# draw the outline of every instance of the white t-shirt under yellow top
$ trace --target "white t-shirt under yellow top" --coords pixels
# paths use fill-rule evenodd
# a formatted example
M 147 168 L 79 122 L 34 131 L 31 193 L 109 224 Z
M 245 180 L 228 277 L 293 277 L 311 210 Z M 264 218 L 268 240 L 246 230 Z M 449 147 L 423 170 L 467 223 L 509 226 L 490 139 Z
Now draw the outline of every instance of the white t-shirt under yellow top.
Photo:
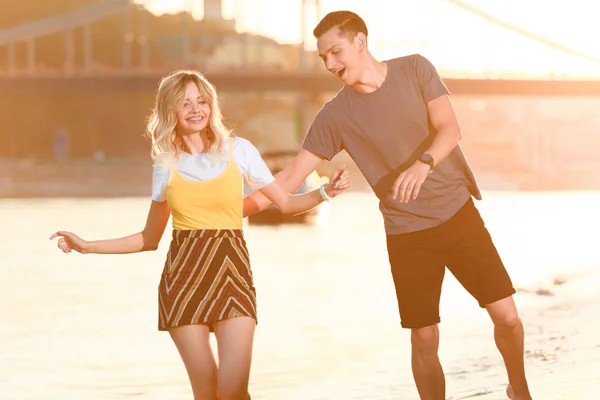
M 254 191 L 266 186 L 274 181 L 274 177 L 254 145 L 246 139 L 236 137 L 224 140 L 224 148 L 228 148 L 229 144 L 229 140 L 233 140 L 233 158 L 240 172 Z M 196 181 L 210 180 L 220 175 L 224 170 L 227 164 L 228 158 L 228 154 L 224 157 L 223 162 L 217 164 L 212 161 L 206 153 L 198 154 L 191 154 L 182 152 L 176 167 L 181 176 L 189 180 Z M 169 179 L 170 169 L 160 166 L 155 166 L 153 170 L 152 185 L 152 200 L 161 202 L 166 200 L 165 190 Z

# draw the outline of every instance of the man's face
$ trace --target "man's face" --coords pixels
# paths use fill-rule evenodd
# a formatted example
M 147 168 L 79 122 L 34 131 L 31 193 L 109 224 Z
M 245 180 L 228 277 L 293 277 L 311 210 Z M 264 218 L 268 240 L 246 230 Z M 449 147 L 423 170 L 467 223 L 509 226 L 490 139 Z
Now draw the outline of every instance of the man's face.
M 352 38 L 349 34 L 340 33 L 339 29 L 336 27 L 331 29 L 318 38 L 317 43 L 319 54 L 327 70 L 331 72 L 347 86 L 351 86 L 357 82 L 359 78 L 361 69 L 361 62 L 362 42 L 364 35 L 360 33 Z

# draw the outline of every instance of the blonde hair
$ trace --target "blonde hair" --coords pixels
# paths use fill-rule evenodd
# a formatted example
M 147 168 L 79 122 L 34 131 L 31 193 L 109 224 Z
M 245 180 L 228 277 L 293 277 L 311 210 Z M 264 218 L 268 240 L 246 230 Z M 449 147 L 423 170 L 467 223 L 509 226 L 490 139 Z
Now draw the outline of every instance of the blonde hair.
M 153 110 L 147 121 L 146 133 L 152 141 L 151 156 L 155 165 L 167 166 L 178 160 L 182 147 L 182 140 L 176 133 L 177 120 L 175 111 L 182 106 L 185 99 L 186 87 L 191 82 L 195 83 L 201 95 L 210 106 L 210 117 L 205 132 L 208 148 L 209 157 L 216 161 L 222 161 L 225 153 L 223 144 L 225 139 L 231 137 L 231 132 L 224 124 L 215 88 L 200 72 L 191 70 L 178 70 L 162 78 L 160 82 Z

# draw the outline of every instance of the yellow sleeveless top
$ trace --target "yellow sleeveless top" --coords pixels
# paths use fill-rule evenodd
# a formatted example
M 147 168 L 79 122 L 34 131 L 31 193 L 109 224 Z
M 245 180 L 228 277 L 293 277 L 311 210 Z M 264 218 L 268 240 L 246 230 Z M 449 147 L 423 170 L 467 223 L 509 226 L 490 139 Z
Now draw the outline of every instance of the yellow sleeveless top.
M 171 168 L 166 189 L 166 199 L 171 211 L 173 228 L 177 230 L 207 230 L 230 229 L 242 229 L 243 223 L 243 177 L 236 164 L 233 155 L 233 138 L 229 138 L 228 163 L 221 174 L 213 179 L 202 181 L 192 181 L 181 176 L 175 167 Z

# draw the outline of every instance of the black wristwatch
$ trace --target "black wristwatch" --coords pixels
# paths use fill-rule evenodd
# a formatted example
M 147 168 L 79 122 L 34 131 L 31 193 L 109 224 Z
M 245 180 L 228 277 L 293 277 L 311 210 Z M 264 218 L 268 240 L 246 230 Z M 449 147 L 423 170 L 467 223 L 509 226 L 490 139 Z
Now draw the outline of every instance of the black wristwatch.
M 419 161 L 423 163 L 428 165 L 430 167 L 430 171 L 432 171 L 434 167 L 434 160 L 432 156 L 426 153 L 425 153 L 420 156 Z

